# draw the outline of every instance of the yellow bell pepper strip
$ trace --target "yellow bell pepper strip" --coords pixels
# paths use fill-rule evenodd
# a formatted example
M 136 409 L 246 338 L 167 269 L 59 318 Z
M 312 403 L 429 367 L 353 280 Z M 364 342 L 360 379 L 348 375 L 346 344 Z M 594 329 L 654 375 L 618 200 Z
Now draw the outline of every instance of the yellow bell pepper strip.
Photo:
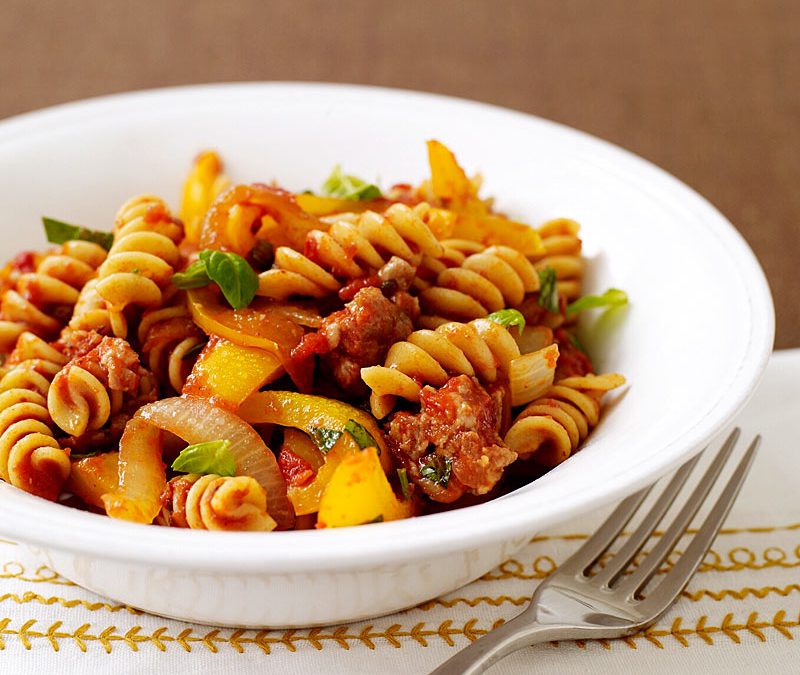
M 368 210 L 381 212 L 393 203 L 383 198 L 364 200 L 341 199 L 341 198 L 323 196 L 309 193 L 296 194 L 297 204 L 307 213 L 317 216 L 324 216 L 342 213 L 358 213 Z
M 256 298 L 249 306 L 239 310 L 234 310 L 222 300 L 221 296 L 212 286 L 208 286 L 187 291 L 188 305 L 194 322 L 209 335 L 217 335 L 241 346 L 258 348 L 272 352 L 279 357 L 283 366 L 301 391 L 309 390 L 313 373 L 313 360 L 299 363 L 291 359 L 290 352 L 301 340 L 305 332 L 303 325 L 315 324 L 319 316 L 287 303 L 274 303 L 266 299 Z
M 431 171 L 431 186 L 434 193 L 447 207 L 456 212 L 470 212 L 482 215 L 488 212 L 484 203 L 479 199 L 476 188 L 463 169 L 458 163 L 453 153 L 441 142 L 431 139 L 427 144 L 429 164 Z
M 386 446 L 383 434 L 375 420 L 369 413 L 337 400 L 324 397 L 287 391 L 264 391 L 252 394 L 239 408 L 238 415 L 250 424 L 270 423 L 302 430 L 319 444 L 321 434 L 327 431 L 336 432 L 336 438 L 328 444 L 332 451 L 336 443 L 342 443 L 353 451 L 361 448 L 350 435 L 343 433 L 351 419 L 366 429 L 376 442 L 385 472 L 389 473 L 392 468 L 391 455 Z
M 498 245 L 511 246 L 527 256 L 542 255 L 545 251 L 540 236 L 536 230 L 526 224 L 514 221 L 497 214 L 476 215 L 470 214 L 458 214 L 453 227 L 451 238 L 465 239 L 479 242 L 487 246 Z
M 315 488 L 307 489 L 317 477 L 317 472 L 326 465 L 326 458 L 308 435 L 301 431 L 287 427 L 284 431 L 284 439 L 278 457 L 278 463 L 287 485 L 287 494 L 293 505 L 296 515 L 307 515 L 316 513 L 318 506 L 321 489 L 321 481 Z
M 227 188 L 229 180 L 222 172 L 222 164 L 217 154 L 212 151 L 205 151 L 196 157 L 184 184 L 180 212 L 180 217 L 185 227 L 186 239 L 194 245 L 199 241 L 200 228 L 204 217 L 219 194 Z
M 305 515 L 317 512 L 322 494 L 338 466 L 345 457 L 360 453 L 362 448 L 351 433 L 344 430 L 356 422 L 373 438 L 379 449 L 379 464 L 387 475 L 392 469 L 392 457 L 386 446 L 383 434 L 372 416 L 343 402 L 323 397 L 284 391 L 265 391 L 253 394 L 241 406 L 238 411 L 239 417 L 252 424 L 270 423 L 301 430 L 314 441 L 324 454 L 324 463 L 317 468 L 316 475 L 310 483 L 300 486 L 288 486 L 287 492 L 297 515 Z
M 345 457 L 339 463 L 323 492 L 319 506 L 317 528 L 354 526 L 368 523 L 395 520 L 413 516 L 413 509 L 411 501 L 401 501 L 395 495 L 382 469 L 376 448 L 370 447 Z
M 218 336 L 212 336 L 197 360 L 187 380 L 182 393 L 209 399 L 211 403 L 235 411 L 243 401 L 260 388 L 281 376 L 284 371 L 280 356 L 273 350 L 269 351 L 256 347 L 247 347 L 235 344 Z
M 545 251 L 538 233 L 527 225 L 490 212 L 485 202 L 478 197 L 476 186 L 467 176 L 451 151 L 440 142 L 432 140 L 427 143 L 431 176 L 431 187 L 435 196 L 440 200 L 443 207 L 429 214 L 430 226 L 438 238 L 455 238 L 476 241 L 488 245 L 503 245 L 510 246 L 529 256 L 542 255 Z M 453 214 L 448 218 L 444 217 L 443 211 Z
M 201 287 L 187 291 L 189 309 L 196 324 L 209 335 L 219 335 L 238 345 L 257 347 L 278 352 L 282 349 L 288 352 L 299 343 L 304 333 L 303 328 L 289 318 L 286 312 L 272 309 L 269 302 L 257 299 L 246 308 L 235 310 L 225 303 L 213 287 Z
M 206 215 L 200 228 L 198 247 L 232 251 L 246 257 L 258 238 L 266 239 L 275 246 L 288 246 L 302 251 L 308 234 L 312 230 L 327 230 L 328 226 L 313 215 L 303 210 L 297 202 L 295 195 L 279 188 L 260 184 L 233 186 L 220 195 Z
M 313 480 L 306 485 L 300 486 L 287 485 L 287 495 L 293 506 L 297 516 L 307 515 L 317 513 L 322 495 L 342 460 L 351 454 L 360 450 L 349 447 L 346 442 L 342 442 L 327 453 L 324 464 L 319 467 Z
M 93 456 L 73 460 L 70 475 L 65 485 L 65 490 L 74 494 L 87 504 L 104 510 L 102 495 L 116 490 L 118 485 L 118 468 L 119 452 L 108 452 Z

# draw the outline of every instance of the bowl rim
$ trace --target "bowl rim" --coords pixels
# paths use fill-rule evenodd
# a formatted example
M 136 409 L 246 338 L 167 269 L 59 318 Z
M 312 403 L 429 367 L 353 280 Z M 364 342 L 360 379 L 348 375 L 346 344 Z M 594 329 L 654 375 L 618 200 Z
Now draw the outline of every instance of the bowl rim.
M 713 205 L 675 177 L 641 157 L 597 137 L 550 120 L 489 104 L 436 94 L 361 85 L 302 82 L 245 82 L 181 86 L 130 92 L 76 101 L 0 120 L 0 144 L 25 143 L 33 136 L 98 117 L 140 110 L 157 100 L 160 105 L 186 105 L 195 100 L 209 101 L 224 92 L 226 98 L 275 95 L 332 96 L 359 99 L 389 99 L 467 114 L 490 115 L 500 121 L 537 125 L 591 152 L 593 161 L 606 162 L 644 190 L 656 185 L 660 192 L 693 211 L 737 265 L 746 290 L 749 316 L 742 317 L 742 329 L 749 329 L 748 344 L 741 362 L 735 365 L 726 395 L 712 405 L 696 423 L 664 444 L 647 462 L 632 463 L 578 494 L 568 494 L 569 504 L 548 502 L 533 516 L 518 505 L 527 494 L 511 495 L 479 505 L 407 520 L 333 530 L 262 533 L 196 531 L 142 526 L 68 508 L 31 496 L 6 484 L 0 484 L 0 500 L 5 511 L 0 530 L 6 536 L 38 546 L 133 563 L 192 569 L 266 572 L 358 569 L 382 563 L 398 564 L 421 556 L 432 557 L 533 535 L 531 527 L 545 527 L 616 500 L 666 474 L 720 432 L 747 401 L 764 370 L 773 346 L 774 312 L 769 288 L 762 268 L 740 233 Z M 549 484 L 541 490 L 546 494 L 559 492 Z M 475 528 L 475 523 L 492 522 L 491 528 Z

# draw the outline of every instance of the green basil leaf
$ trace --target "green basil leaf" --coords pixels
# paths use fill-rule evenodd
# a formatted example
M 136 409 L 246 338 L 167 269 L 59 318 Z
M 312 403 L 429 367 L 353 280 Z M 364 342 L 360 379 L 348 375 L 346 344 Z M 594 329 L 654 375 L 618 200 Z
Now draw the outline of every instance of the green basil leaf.
M 231 442 L 227 440 L 216 440 L 191 445 L 185 448 L 178 456 L 172 464 L 172 469 L 183 472 L 199 474 L 215 474 L 221 476 L 236 476 L 236 459 L 230 449 Z
M 492 313 L 487 316 L 488 319 L 510 330 L 510 327 L 517 326 L 520 336 L 523 333 L 526 323 L 524 316 L 517 309 L 504 309 Z
M 410 499 L 411 495 L 408 476 L 407 470 L 405 468 L 397 469 L 397 473 L 402 493 L 405 500 Z
M 380 455 L 380 448 L 374 438 L 365 427 L 355 421 L 350 419 L 345 426 L 344 431 L 348 432 L 354 439 L 361 449 L 374 446 Z
M 218 285 L 227 301 L 235 309 L 241 309 L 249 305 L 255 296 L 258 286 L 258 276 L 245 259 L 234 253 L 212 250 L 205 250 L 199 253 L 200 260 L 204 262 L 208 277 Z
M 436 454 L 431 452 L 424 460 L 420 470 L 421 477 L 443 487 L 447 486 L 451 477 L 452 465 L 452 460 L 448 457 Z
M 325 196 L 351 200 L 369 200 L 378 198 L 382 196 L 380 188 L 374 184 L 370 183 L 351 175 L 345 175 L 338 164 L 333 170 L 328 178 L 322 186 L 322 194 Z
M 580 298 L 569 304 L 566 311 L 568 315 L 573 314 L 588 309 L 604 307 L 612 308 L 628 304 L 628 296 L 624 291 L 614 288 L 610 288 L 600 295 L 587 295 Z
M 334 446 L 341 436 L 343 432 L 337 430 L 325 428 L 318 428 L 313 430 L 312 434 L 310 436 L 319 449 L 323 454 L 327 454 Z
M 113 243 L 114 236 L 113 233 L 93 230 L 83 227 L 66 223 L 43 216 L 42 219 L 46 235 L 47 242 L 60 244 L 74 240 L 81 240 L 95 243 L 109 251 Z
M 172 282 L 177 288 L 185 290 L 202 287 L 207 285 L 212 282 L 207 273 L 205 261 L 198 260 L 193 263 L 183 272 L 177 273 L 172 276 Z
M 550 267 L 546 267 L 538 272 L 540 283 L 539 300 L 538 298 L 539 305 L 543 307 L 548 311 L 552 313 L 559 313 L 559 298 L 555 270 Z

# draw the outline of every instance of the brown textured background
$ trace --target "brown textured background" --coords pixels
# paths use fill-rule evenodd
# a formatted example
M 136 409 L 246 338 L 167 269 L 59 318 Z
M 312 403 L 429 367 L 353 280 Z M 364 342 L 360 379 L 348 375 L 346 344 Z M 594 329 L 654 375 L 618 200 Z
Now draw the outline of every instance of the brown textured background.
M 800 4 L 791 0 L 670 0 L 496 1 L 317 1 L 218 0 L 117 2 L 2 0 L 0 4 L 0 117 L 75 99 L 139 88 L 231 80 L 307 80 L 353 82 L 432 91 L 491 102 L 551 118 L 609 139 L 659 164 L 703 193 L 733 221 L 754 248 L 769 277 L 778 311 L 777 347 L 800 347 L 800 278 L 796 271 L 800 245 Z

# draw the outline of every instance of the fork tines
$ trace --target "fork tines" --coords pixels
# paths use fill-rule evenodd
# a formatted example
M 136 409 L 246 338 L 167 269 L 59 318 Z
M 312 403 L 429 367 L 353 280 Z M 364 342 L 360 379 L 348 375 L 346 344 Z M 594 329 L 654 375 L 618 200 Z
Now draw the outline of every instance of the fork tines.
M 760 443 L 760 436 L 754 439 L 711 509 L 695 532 L 689 545 L 665 577 L 646 599 L 641 597 L 642 591 L 671 553 L 704 502 L 727 462 L 740 436 L 738 427 L 729 436 L 680 510 L 651 551 L 634 568 L 629 569 L 637 555 L 652 535 L 680 492 L 698 461 L 701 452 L 680 467 L 636 529 L 630 535 L 625 543 L 594 576 L 588 577 L 589 571 L 615 542 L 622 531 L 640 508 L 653 486 L 644 489 L 625 499 L 582 548 L 559 569 L 559 573 L 572 573 L 588 581 L 593 585 L 612 590 L 616 596 L 624 595 L 629 602 L 641 601 L 651 605 L 669 604 L 679 594 L 702 560 L 717 534 L 737 495 Z

